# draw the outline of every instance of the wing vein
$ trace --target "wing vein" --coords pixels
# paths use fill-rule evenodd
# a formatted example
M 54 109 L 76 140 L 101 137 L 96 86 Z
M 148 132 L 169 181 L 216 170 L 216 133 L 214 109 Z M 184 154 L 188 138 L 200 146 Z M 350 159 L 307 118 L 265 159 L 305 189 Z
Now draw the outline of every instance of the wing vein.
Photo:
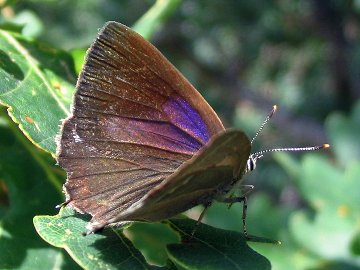
M 171 153 L 186 155 L 187 156 L 192 157 L 192 155 L 188 153 L 184 152 L 180 152 L 175 150 L 167 149 L 157 146 L 143 143 L 133 142 L 125 142 L 112 140 L 106 139 L 107 140 L 101 139 L 86 139 L 88 138 L 82 140 L 85 142 L 102 142 L 107 143 L 122 144 L 138 146 L 143 146 Z

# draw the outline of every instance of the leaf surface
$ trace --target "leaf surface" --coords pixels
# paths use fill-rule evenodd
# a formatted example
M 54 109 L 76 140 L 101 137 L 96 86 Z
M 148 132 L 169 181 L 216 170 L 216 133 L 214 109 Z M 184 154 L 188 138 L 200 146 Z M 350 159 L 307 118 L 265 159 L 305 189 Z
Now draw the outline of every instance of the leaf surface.
M 10 120 L 6 114 L 4 108 L 0 108 L 0 211 L 0 269 L 34 269 L 43 270 L 60 268 L 67 269 L 77 269 L 77 266 L 65 252 L 48 245 L 42 240 L 36 232 L 32 222 L 33 216 L 37 214 L 55 213 L 54 205 L 64 200 L 60 189 L 61 181 L 64 177 L 63 173 L 58 171 L 54 165 L 53 159 L 30 143 Z
M 6 106 L 11 117 L 19 126 L 23 133 L 36 145 L 53 154 L 56 150 L 55 137 L 59 130 L 60 120 L 65 118 L 70 113 L 70 105 L 76 79 L 73 64 L 72 58 L 65 52 L 48 47 L 43 44 L 29 40 L 17 34 L 8 31 L 0 30 L 0 79 L 2 83 L 0 85 L 0 103 Z
M 133 247 L 132 243 L 124 236 L 120 230 L 105 229 L 101 233 L 84 236 L 82 234 L 85 230 L 86 222 L 87 224 L 86 216 L 77 214 L 71 208 L 62 208 L 57 216 L 38 216 L 34 218 L 35 227 L 40 236 L 46 241 L 54 246 L 64 248 L 77 263 L 82 267 L 86 269 L 157 269 L 152 266 L 148 265 L 139 251 Z
M 219 229 L 204 224 L 200 224 L 195 233 L 193 238 L 189 238 L 196 224 L 195 221 L 188 219 L 179 220 L 173 219 L 171 222 L 171 226 L 180 233 L 183 241 L 181 244 L 172 244 L 168 245 L 168 254 L 171 260 L 178 266 L 184 269 L 263 269 L 271 269 L 270 263 L 266 258 L 259 254 L 249 247 L 243 234 L 236 232 Z

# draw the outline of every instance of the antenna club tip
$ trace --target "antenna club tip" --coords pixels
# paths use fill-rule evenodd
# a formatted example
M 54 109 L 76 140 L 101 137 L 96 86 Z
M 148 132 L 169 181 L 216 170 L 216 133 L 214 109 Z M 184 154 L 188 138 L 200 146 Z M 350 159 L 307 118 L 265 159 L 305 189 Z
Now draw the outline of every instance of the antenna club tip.
M 272 110 L 268 116 L 270 118 L 274 115 L 277 110 L 278 106 L 277 105 L 273 105 L 273 109 Z
M 323 148 L 330 148 L 330 144 L 323 144 Z

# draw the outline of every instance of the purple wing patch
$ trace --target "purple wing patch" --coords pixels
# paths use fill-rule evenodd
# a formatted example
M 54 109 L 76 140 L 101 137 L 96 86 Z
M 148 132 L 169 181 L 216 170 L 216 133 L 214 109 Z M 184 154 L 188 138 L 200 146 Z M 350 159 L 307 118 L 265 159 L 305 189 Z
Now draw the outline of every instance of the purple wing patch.
M 187 101 L 183 99 L 179 96 L 171 96 L 163 106 L 163 111 L 167 114 L 171 121 L 173 123 L 181 129 L 192 136 L 196 141 L 200 142 L 205 145 L 209 141 L 210 137 L 209 132 L 204 121 L 202 119 L 199 113 L 193 108 L 191 106 Z

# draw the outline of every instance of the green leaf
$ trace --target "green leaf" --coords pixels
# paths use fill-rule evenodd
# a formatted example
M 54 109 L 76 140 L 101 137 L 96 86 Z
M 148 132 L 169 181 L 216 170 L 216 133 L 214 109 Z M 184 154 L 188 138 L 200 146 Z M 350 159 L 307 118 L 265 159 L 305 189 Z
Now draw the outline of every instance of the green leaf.
M 182 0 L 169 0 L 165 1 L 161 0 L 157 0 L 153 6 L 139 19 L 133 27 L 133 30 L 137 32 L 141 35 L 146 39 L 150 39 L 153 34 L 157 29 L 177 8 L 181 4 Z
M 356 255 L 360 255 L 360 231 L 353 239 L 351 245 L 351 249 L 352 253 Z
M 101 269 L 106 266 L 109 269 L 141 269 L 154 268 L 147 263 L 141 254 L 124 235 L 121 230 L 105 229 L 100 233 L 94 234 L 84 237 L 83 234 L 88 219 L 83 215 L 77 214 L 72 210 L 68 208 L 62 208 L 59 214 L 55 216 L 38 216 L 34 218 L 34 222 L 36 229 L 41 237 L 50 244 L 59 247 L 64 248 L 79 265 L 87 269 Z M 168 245 L 167 254 L 173 263 L 178 266 L 189 269 L 196 269 L 197 265 L 205 265 L 210 269 L 250 269 L 245 266 L 248 266 L 252 269 L 270 269 L 270 264 L 268 260 L 251 249 L 246 243 L 244 236 L 239 233 L 218 229 L 202 224 L 197 230 L 193 239 L 188 243 Z M 180 233 L 183 240 L 189 237 L 196 223 L 195 221 L 189 219 L 175 220 L 169 221 L 170 226 Z M 154 228 L 149 228 L 155 224 L 144 224 L 142 235 L 149 235 L 154 232 Z M 126 235 L 137 230 L 138 229 L 126 229 Z M 176 237 L 172 236 L 168 236 L 164 239 L 172 239 L 177 242 Z M 265 241 L 261 238 L 254 238 L 254 241 Z M 153 241 L 158 242 L 158 239 L 148 241 L 151 246 Z M 171 268 L 170 262 L 165 269 Z M 155 232 L 154 236 L 158 235 L 160 232 Z M 226 268 L 213 268 L 221 266 Z M 193 254 L 197 254 L 196 259 Z
M 76 49 L 75 49 L 70 52 L 72 57 L 74 61 L 75 68 L 76 74 L 80 74 L 81 71 L 85 60 L 86 53 L 86 49 L 82 48 L 78 48 Z
M 61 209 L 58 215 L 54 216 L 36 216 L 34 219 L 34 224 L 37 231 L 42 238 L 53 246 L 64 248 L 77 263 L 82 267 L 88 269 L 154 269 L 154 267 L 148 265 L 139 251 L 133 247 L 131 243 L 123 234 L 120 230 L 105 229 L 100 233 L 84 236 L 81 234 L 86 230 L 85 228 L 87 221 L 84 215 L 77 214 L 69 208 L 66 207 Z
M 273 201 L 266 195 L 257 193 L 250 197 L 248 204 L 249 205 L 247 213 L 247 225 L 248 231 L 257 235 L 262 235 L 273 238 L 281 239 L 281 245 L 275 246 L 256 243 L 248 243 L 252 248 L 269 259 L 273 268 L 279 270 L 286 270 L 290 269 L 297 270 L 309 269 L 316 264 L 316 258 L 311 253 L 306 251 L 292 239 L 288 232 L 288 218 L 294 208 L 284 205 L 275 205 Z
M 345 184 L 340 180 L 343 176 L 341 171 L 328 162 L 325 158 L 318 155 L 306 155 L 302 162 L 302 167 L 300 171 L 299 182 L 298 182 L 300 191 L 304 197 L 316 210 L 326 206 L 328 204 L 335 204 L 344 200 L 341 196 Z
M 218 229 L 204 224 L 200 224 L 192 238 L 190 236 L 196 225 L 196 221 L 188 219 L 172 219 L 170 224 L 175 230 L 179 232 L 182 239 L 182 244 L 172 244 L 168 245 L 168 254 L 171 260 L 181 269 L 260 269 L 262 270 L 271 268 L 270 263 L 267 259 L 250 248 L 247 244 L 244 235 L 240 233 Z
M 27 39 L 15 33 L 0 30 L 0 79 L 2 83 L 0 85 L 0 103 L 8 107 L 9 114 L 26 136 L 36 145 L 51 153 L 55 153 L 56 146 L 55 141 L 55 137 L 59 130 L 60 120 L 65 118 L 69 113 L 75 82 L 75 74 L 71 57 L 65 52 L 48 47 L 44 45 Z
M 343 114 L 339 113 L 334 113 L 327 119 L 326 124 L 326 128 L 328 132 L 330 138 L 331 144 L 331 149 L 336 155 L 338 161 L 345 167 L 349 160 L 360 160 L 360 129 L 358 128 L 360 125 L 360 102 L 357 102 L 352 111 L 351 115 L 348 117 Z
M 358 181 L 360 173 L 360 163 L 355 161 L 349 163 L 344 173 L 335 168 L 329 162 L 322 158 L 314 156 L 307 156 L 303 163 L 303 169 L 301 190 L 310 205 L 312 205 L 315 211 L 313 218 L 309 217 L 306 212 L 302 211 L 297 212 L 291 219 L 291 229 L 296 240 L 304 247 L 315 254 L 324 258 L 342 260 L 360 266 L 359 260 L 352 254 L 351 247 L 352 240 L 360 231 L 357 225 L 360 219 L 360 190 L 358 187 Z
M 249 244 L 253 249 L 267 257 L 271 261 L 272 269 L 281 270 L 297 270 L 312 269 L 317 263 L 319 258 L 315 256 L 309 252 L 305 250 L 299 245 L 289 236 L 285 230 L 279 235 L 282 241 L 281 245 L 280 245 L 275 248 L 271 246 L 262 244 L 254 243 Z
M 0 205 L 1 209 L 0 216 L 0 269 L 53 269 L 63 267 L 69 269 L 78 269 L 66 253 L 47 245 L 38 235 L 33 226 L 32 219 L 34 215 L 42 213 L 55 213 L 54 206 L 63 200 L 60 187 L 63 174 L 58 172 L 53 165 L 53 159 L 38 149 L 27 140 L 10 120 L 6 114 L 4 108 L 0 108 L 0 185 L 4 191 L 0 193 Z
M 330 262 L 323 262 L 317 267 L 313 269 L 315 270 L 359 270 L 359 267 L 358 267 L 342 261 L 332 261 Z
M 164 265 L 168 262 L 168 258 L 166 250 L 166 245 L 170 243 L 175 243 L 179 242 L 179 237 L 167 224 L 155 223 L 135 223 L 124 231 L 124 233 L 132 242 L 137 249 L 139 249 L 149 263 L 159 265 Z

